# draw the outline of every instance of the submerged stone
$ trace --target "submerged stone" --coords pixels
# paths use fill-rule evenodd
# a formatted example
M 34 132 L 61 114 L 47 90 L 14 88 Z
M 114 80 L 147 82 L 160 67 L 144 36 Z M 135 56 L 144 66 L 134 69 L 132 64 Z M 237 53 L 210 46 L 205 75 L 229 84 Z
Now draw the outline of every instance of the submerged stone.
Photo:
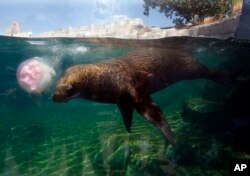
M 191 166 L 199 164 L 200 165 L 205 168 L 220 168 L 224 166 L 226 156 L 226 152 L 224 146 L 220 144 L 219 145 L 217 141 L 212 138 L 213 139 L 207 140 L 203 140 L 197 141 L 194 140 L 187 143 L 188 142 L 181 141 L 175 150 L 171 153 L 171 157 L 173 161 L 174 161 L 178 164 L 184 166 Z
M 205 100 L 201 98 L 195 98 L 188 100 L 184 103 L 182 112 L 182 116 L 184 120 L 192 123 L 192 125 L 196 125 L 203 126 L 207 125 L 208 121 L 211 121 L 211 117 L 215 115 L 220 111 L 221 105 L 222 104 L 210 101 Z
M 250 146 L 246 139 L 247 139 L 250 134 L 250 111 L 249 106 L 250 102 L 250 83 L 249 78 L 244 74 L 241 79 L 233 83 L 233 85 L 226 87 L 227 90 L 223 89 L 223 95 L 216 96 L 220 90 L 220 85 L 212 84 L 212 86 L 208 84 L 204 90 L 203 98 L 196 98 L 190 99 L 185 102 L 183 106 L 182 117 L 185 121 L 189 122 L 192 127 L 198 128 L 211 134 L 221 141 L 232 146 L 245 151 L 249 151 Z

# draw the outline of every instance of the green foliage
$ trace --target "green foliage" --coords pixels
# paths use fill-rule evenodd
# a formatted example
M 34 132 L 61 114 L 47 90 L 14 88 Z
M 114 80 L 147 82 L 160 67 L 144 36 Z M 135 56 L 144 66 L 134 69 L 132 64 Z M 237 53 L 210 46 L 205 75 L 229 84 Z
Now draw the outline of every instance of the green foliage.
M 173 23 L 174 23 L 178 26 L 184 25 L 185 24 L 190 23 L 194 25 L 198 24 L 203 21 L 204 18 L 209 16 L 213 16 L 217 14 L 220 14 L 225 15 L 230 13 L 232 6 L 232 0 L 144 0 L 144 15 L 149 15 L 150 8 L 151 9 L 157 9 L 162 13 L 164 13 L 166 17 L 173 19 Z
M 232 0 L 232 1 L 234 5 L 239 3 L 243 3 L 243 0 Z

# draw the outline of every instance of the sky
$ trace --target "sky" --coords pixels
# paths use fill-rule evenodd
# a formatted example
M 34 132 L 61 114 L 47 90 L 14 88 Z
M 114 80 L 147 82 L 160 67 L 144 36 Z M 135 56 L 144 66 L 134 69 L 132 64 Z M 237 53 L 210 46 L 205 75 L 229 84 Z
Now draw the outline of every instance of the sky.
M 143 0 L 8 0 L 4 1 L 0 1 L 0 35 L 5 34 L 6 30 L 10 25 L 12 21 L 16 20 L 20 22 L 22 31 L 26 32 L 31 31 L 34 36 L 38 35 L 43 32 L 50 31 L 71 26 L 72 27 L 78 27 L 93 24 L 100 24 L 109 23 L 113 21 L 118 21 L 129 18 L 141 18 L 147 26 L 168 27 L 173 25 L 170 19 L 167 19 L 164 14 L 160 13 L 156 10 L 151 10 L 149 16 L 143 15 Z

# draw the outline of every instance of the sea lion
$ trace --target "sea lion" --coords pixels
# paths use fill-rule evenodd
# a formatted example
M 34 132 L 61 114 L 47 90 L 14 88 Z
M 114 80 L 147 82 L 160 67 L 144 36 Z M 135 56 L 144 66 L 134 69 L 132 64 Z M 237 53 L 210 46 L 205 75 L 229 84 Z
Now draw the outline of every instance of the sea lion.
M 156 104 L 151 100 L 150 95 L 167 87 L 174 83 L 182 80 L 199 79 L 205 78 L 220 82 L 224 80 L 224 76 L 221 72 L 209 69 L 190 56 L 189 54 L 166 49 L 152 48 L 141 48 L 132 52 L 125 56 L 115 59 L 108 60 L 93 64 L 85 64 L 73 66 L 67 69 L 57 83 L 52 99 L 56 102 L 66 102 L 73 98 L 83 98 L 97 102 L 117 104 L 120 111 L 127 131 L 130 132 L 132 124 L 132 116 L 134 109 L 141 115 L 155 125 L 169 141 L 174 146 L 176 144 L 169 126 L 162 112 Z

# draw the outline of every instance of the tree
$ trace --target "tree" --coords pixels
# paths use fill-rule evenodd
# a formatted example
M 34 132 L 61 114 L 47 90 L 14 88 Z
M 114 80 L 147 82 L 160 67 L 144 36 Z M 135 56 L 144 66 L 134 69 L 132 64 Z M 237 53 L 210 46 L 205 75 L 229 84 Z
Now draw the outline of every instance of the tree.
M 184 25 L 188 23 L 190 23 L 194 25 L 200 24 L 203 20 L 205 17 L 212 16 L 219 14 L 225 15 L 230 12 L 231 7 L 232 9 L 232 0 L 144 0 L 144 15 L 149 15 L 150 8 L 151 9 L 158 9 L 160 12 L 165 14 L 165 16 L 171 18 L 176 25 Z

